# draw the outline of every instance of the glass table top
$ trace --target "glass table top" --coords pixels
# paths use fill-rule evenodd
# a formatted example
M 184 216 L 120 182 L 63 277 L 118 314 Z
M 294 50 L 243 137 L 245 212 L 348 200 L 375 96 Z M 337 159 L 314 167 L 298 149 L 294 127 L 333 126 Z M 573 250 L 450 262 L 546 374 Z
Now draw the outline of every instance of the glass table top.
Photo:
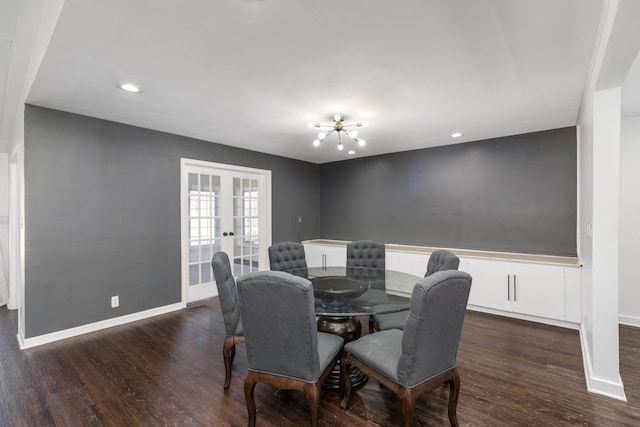
M 421 277 L 410 274 L 392 270 L 361 267 L 311 267 L 304 269 L 290 269 L 285 272 L 306 278 L 311 281 L 314 287 L 315 305 L 315 311 L 316 315 L 333 317 L 348 316 L 356 316 L 388 313 L 408 310 L 408 304 L 389 304 L 387 289 L 412 289 L 415 284 Z

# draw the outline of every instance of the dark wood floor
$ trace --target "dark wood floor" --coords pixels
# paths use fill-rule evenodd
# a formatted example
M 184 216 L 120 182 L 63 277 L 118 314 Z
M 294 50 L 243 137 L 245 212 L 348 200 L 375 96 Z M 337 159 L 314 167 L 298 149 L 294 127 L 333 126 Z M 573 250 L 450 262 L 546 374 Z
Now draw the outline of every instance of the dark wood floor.
M 247 420 L 242 384 L 246 368 L 244 345 L 238 347 L 229 394 L 223 393 L 224 368 L 222 360 L 223 322 L 217 300 L 210 300 L 205 308 L 177 312 L 23 351 L 19 351 L 16 340 L 16 313 L 0 307 L 0 426 L 245 426 Z M 574 331 L 468 311 L 458 354 L 461 385 L 458 418 L 462 426 L 640 426 L 640 328 L 621 327 L 621 372 L 629 402 L 622 402 L 586 392 L 578 333 Z M 356 391 L 346 413 L 339 408 L 340 395 L 335 391 L 323 391 L 320 412 L 320 426 L 394 426 L 400 419 L 400 404 L 392 393 L 370 381 Z M 258 426 L 296 427 L 308 425 L 308 408 L 302 394 L 278 390 L 259 384 L 256 389 Z M 448 426 L 446 411 L 447 391 L 441 388 L 422 397 L 417 404 L 415 424 L 425 426 Z

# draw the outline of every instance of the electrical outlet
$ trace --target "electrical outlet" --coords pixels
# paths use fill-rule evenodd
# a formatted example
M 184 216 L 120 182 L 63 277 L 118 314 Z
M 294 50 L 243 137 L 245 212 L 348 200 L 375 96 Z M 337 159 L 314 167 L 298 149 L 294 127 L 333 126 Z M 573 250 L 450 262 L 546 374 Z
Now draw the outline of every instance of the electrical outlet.
M 111 306 L 112 308 L 116 308 L 119 307 L 119 296 L 117 295 L 111 297 Z

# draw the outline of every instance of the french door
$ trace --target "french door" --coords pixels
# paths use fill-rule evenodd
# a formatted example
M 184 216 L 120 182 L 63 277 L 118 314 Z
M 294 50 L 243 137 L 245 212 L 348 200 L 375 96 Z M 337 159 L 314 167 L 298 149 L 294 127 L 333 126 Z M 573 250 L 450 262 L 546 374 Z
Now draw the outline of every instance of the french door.
M 267 249 L 271 242 L 270 171 L 186 159 L 181 160 L 182 274 L 183 301 L 190 302 L 218 295 L 211 265 L 212 255 L 218 251 L 227 252 L 235 277 L 249 272 L 268 269 L 268 258 Z

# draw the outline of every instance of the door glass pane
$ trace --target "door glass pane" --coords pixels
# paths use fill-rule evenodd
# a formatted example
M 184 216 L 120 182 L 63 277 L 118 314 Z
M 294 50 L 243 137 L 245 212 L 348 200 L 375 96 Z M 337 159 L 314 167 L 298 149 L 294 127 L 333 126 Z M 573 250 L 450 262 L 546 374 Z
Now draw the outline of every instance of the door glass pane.
M 211 274 L 211 267 L 210 263 L 202 263 L 201 266 L 201 283 L 205 283 L 210 282 L 212 281 Z
M 198 284 L 200 281 L 198 264 L 194 264 L 196 265 L 190 265 L 189 268 L 189 285 L 192 286 Z
M 259 270 L 259 250 L 258 246 L 259 226 L 259 179 L 238 178 L 234 178 L 233 207 L 234 214 L 233 225 L 235 237 L 234 244 L 234 255 L 236 258 L 237 269 L 245 273 Z
M 241 179 L 239 178 L 233 178 L 233 196 L 236 197 L 240 197 L 242 189 L 241 188 Z
M 212 281 L 210 262 L 214 248 L 220 249 L 221 245 L 220 239 L 221 235 L 220 224 L 220 218 L 215 216 L 216 202 L 218 214 L 220 211 L 219 203 L 220 191 L 220 177 L 202 173 L 198 174 L 188 173 L 188 182 L 189 222 L 189 282 L 190 286 L 208 283 Z
M 220 197 L 221 193 L 220 188 L 220 176 L 212 176 L 212 192 L 214 197 L 213 208 L 214 209 L 213 216 L 216 217 L 220 217 L 221 213 L 220 212 Z
M 188 180 L 188 189 L 190 194 L 193 191 L 198 191 L 198 175 L 193 173 L 189 173 Z

